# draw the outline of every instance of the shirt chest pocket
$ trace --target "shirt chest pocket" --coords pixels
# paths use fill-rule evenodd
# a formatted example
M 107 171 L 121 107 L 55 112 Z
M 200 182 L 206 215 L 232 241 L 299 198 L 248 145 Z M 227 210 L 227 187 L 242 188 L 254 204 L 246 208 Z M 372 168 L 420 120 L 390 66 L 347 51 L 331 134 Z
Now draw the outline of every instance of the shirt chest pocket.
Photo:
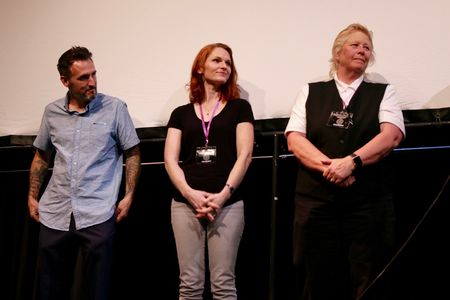
M 89 146 L 108 149 L 115 144 L 114 139 L 113 131 L 111 125 L 105 122 L 98 121 L 96 122 L 92 122 L 89 129 Z

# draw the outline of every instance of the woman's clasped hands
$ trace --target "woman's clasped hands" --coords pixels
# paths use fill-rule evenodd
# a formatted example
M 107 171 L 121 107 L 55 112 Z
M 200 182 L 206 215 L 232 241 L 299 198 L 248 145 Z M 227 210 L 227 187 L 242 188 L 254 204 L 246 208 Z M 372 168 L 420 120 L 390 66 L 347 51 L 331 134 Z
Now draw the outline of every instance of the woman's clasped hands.
M 211 193 L 203 191 L 195 191 L 193 196 L 190 201 L 196 212 L 195 216 L 198 218 L 205 218 L 212 222 L 214 221 L 222 206 L 221 203 L 223 203 L 227 200 L 222 195 L 222 193 Z
M 328 160 L 323 160 L 322 162 L 324 166 L 326 166 L 324 171 L 322 175 L 328 181 L 333 184 L 343 187 L 347 187 L 351 185 L 355 182 L 355 178 L 353 174 L 354 167 L 352 159 L 347 156 L 347 157 Z

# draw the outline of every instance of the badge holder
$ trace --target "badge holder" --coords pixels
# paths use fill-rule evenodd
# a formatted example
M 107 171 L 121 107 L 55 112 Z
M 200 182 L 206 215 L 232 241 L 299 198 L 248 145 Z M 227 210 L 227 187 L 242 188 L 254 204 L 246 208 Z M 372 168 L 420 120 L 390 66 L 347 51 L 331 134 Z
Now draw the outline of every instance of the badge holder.
M 199 164 L 208 164 L 215 163 L 216 161 L 217 154 L 216 147 L 214 146 L 206 146 L 204 147 L 197 147 L 196 150 L 196 162 Z
M 343 129 L 347 129 L 352 128 L 354 124 L 353 121 L 353 113 L 348 112 L 345 110 L 341 111 L 332 111 L 328 120 L 327 125 L 329 127 L 339 128 Z

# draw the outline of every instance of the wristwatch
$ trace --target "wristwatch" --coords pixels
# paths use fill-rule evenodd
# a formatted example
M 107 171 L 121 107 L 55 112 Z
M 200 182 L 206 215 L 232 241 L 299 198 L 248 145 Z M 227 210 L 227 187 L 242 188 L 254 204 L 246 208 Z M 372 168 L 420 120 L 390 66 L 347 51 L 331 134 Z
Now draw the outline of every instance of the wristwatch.
M 235 189 L 231 184 L 227 183 L 226 184 L 226 185 L 228 188 L 230 192 L 230 194 L 234 194 L 233 193 Z
M 355 164 L 355 170 L 357 170 L 361 168 L 362 166 L 362 161 L 360 157 L 354 153 L 353 153 L 351 154 L 350 155 L 350 156 Z

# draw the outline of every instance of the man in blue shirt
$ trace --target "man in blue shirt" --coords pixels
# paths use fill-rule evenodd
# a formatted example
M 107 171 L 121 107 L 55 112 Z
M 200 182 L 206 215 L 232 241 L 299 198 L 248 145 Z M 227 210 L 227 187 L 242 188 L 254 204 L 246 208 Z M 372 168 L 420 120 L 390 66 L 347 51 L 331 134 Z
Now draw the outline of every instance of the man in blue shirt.
M 40 223 L 39 248 L 39 275 L 40 299 L 69 299 L 77 257 L 81 256 L 83 275 L 83 299 L 109 299 L 112 261 L 112 241 L 115 231 L 115 224 L 127 216 L 134 196 L 140 172 L 140 160 L 139 139 L 125 103 L 119 99 L 97 92 L 97 84 L 96 71 L 91 52 L 83 47 L 73 47 L 61 55 L 57 65 L 61 82 L 68 90 L 66 96 L 46 106 L 38 134 L 33 144 L 36 150 L 30 169 L 30 183 L 28 199 L 30 217 Z M 54 154 L 54 159 L 52 175 L 42 197 L 38 200 L 40 190 Z M 122 177 L 123 164 L 125 164 L 125 196 L 117 203 Z

